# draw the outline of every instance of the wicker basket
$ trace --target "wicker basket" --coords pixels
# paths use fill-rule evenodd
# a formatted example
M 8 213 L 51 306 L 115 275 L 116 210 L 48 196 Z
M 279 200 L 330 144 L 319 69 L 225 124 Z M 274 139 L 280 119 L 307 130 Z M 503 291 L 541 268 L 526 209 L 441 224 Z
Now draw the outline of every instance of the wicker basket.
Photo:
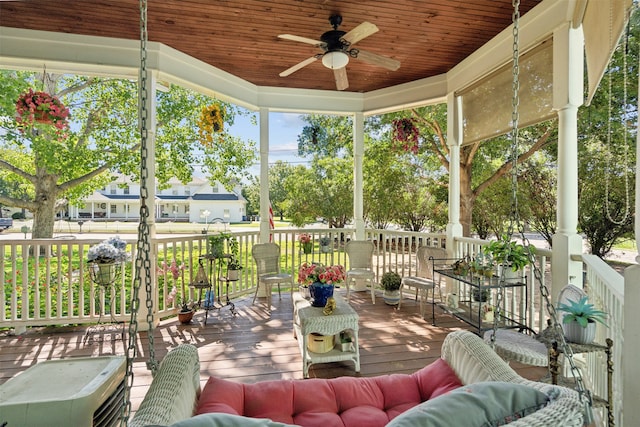
M 334 348 L 334 336 L 330 335 L 326 336 L 315 333 L 308 334 L 307 347 L 309 351 L 316 353 L 326 353 L 330 351 Z

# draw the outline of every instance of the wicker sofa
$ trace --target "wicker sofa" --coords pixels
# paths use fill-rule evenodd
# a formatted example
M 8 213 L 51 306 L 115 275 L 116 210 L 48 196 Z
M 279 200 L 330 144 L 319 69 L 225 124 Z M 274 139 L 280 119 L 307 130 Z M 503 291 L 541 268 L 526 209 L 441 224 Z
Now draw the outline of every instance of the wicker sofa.
M 509 426 L 581 426 L 583 422 L 582 410 L 583 406 L 577 393 L 569 389 L 530 381 L 522 378 L 501 359 L 476 335 L 467 331 L 456 331 L 449 334 L 443 343 L 441 359 L 455 372 L 461 383 L 471 387 L 478 385 L 511 385 L 545 393 L 551 397 L 540 407 L 508 422 Z M 147 394 L 129 425 L 135 427 L 154 425 L 166 426 L 174 423 L 178 426 L 204 425 L 202 426 L 232 425 L 228 419 L 217 424 L 208 419 L 207 423 L 199 424 L 190 422 L 204 415 L 193 417 L 196 412 L 201 391 L 198 356 L 195 347 L 188 345 L 181 345 L 166 356 Z M 403 417 L 418 416 L 429 412 L 434 413 L 427 405 L 441 403 L 438 411 L 443 417 L 454 416 L 446 414 L 446 408 L 456 408 L 455 399 L 460 402 L 472 393 L 459 393 L 455 390 L 408 409 L 405 413 L 392 415 L 396 418 L 389 422 L 388 426 L 416 425 L 414 420 L 404 420 Z M 213 414 L 239 418 L 246 421 L 244 425 L 251 425 L 256 419 L 244 418 L 242 413 L 226 410 L 235 415 Z M 291 425 L 286 422 L 271 422 L 265 419 L 265 426 L 280 426 Z M 277 406 L 284 408 L 291 408 L 288 402 L 279 401 Z M 502 389 L 494 400 L 508 401 L 511 399 L 502 397 Z M 282 382 L 301 381 L 309 382 L 313 380 L 282 380 Z M 481 405 L 490 400 L 483 397 L 479 401 Z M 469 403 L 464 401 L 462 407 L 467 408 Z M 367 380 L 367 378 L 352 378 L 352 380 Z M 336 422 L 330 425 L 348 425 Z M 475 419 L 475 414 L 465 418 Z M 458 425 L 444 422 L 442 425 Z M 264 399 L 270 399 L 268 394 Z

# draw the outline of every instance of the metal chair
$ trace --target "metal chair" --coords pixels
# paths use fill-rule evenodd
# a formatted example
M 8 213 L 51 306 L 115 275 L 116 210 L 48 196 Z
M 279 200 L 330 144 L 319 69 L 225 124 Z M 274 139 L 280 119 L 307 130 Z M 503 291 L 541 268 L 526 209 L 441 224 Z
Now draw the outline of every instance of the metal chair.
M 401 308 L 404 288 L 415 288 L 416 294 L 416 301 L 420 295 L 420 312 L 422 317 L 424 317 L 424 306 L 427 299 L 428 291 L 435 292 L 435 286 L 438 286 L 440 301 L 442 301 L 442 297 L 441 282 L 442 278 L 439 274 L 437 278 L 437 284 L 434 276 L 433 265 L 432 261 L 438 259 L 442 260 L 446 258 L 447 254 L 445 249 L 434 247 L 423 246 L 418 248 L 416 253 L 417 265 L 416 276 L 411 276 L 403 277 L 400 288 L 400 301 L 397 309 Z M 434 312 L 431 316 L 434 317 Z
M 374 245 L 371 241 L 356 241 L 352 240 L 346 243 L 345 248 L 349 261 L 349 269 L 346 273 L 347 301 L 350 299 L 350 290 L 351 282 L 365 281 L 370 284 L 372 303 L 375 304 L 375 283 L 374 285 L 375 274 L 372 268 Z
M 254 304 L 261 285 L 265 286 L 266 296 L 268 309 L 271 310 L 271 296 L 273 283 L 278 285 L 279 298 L 281 295 L 280 283 L 290 283 L 291 292 L 293 292 L 293 275 L 280 272 L 280 259 L 281 251 L 280 246 L 274 243 L 263 243 L 252 246 L 252 256 L 256 264 L 257 269 L 258 281 L 252 304 Z

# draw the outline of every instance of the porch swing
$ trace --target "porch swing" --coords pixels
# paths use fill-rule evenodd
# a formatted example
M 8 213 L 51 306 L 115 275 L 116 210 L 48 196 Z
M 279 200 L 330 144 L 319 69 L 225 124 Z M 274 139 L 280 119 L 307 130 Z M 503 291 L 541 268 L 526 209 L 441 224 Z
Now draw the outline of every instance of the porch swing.
M 135 427 L 148 426 L 284 426 L 296 423 L 288 421 L 273 422 L 263 418 L 248 418 L 240 414 L 216 412 L 194 416 L 201 397 L 213 394 L 201 392 L 198 349 L 190 344 L 181 344 L 170 351 L 159 364 L 155 359 L 152 323 L 152 314 L 147 316 L 149 327 L 149 360 L 146 365 L 153 375 L 152 383 L 133 418 L 129 419 L 131 412 L 130 392 L 133 384 L 132 363 L 136 356 L 137 315 L 140 303 L 138 290 L 143 282 L 147 291 L 146 306 L 151 314 L 153 310 L 149 232 L 147 221 L 149 214 L 146 201 L 147 176 L 146 161 L 147 128 L 145 106 L 147 91 L 146 49 L 147 41 L 146 0 L 140 0 L 141 42 L 140 101 L 141 115 L 141 203 L 136 264 L 137 274 L 133 285 L 132 310 L 127 351 L 126 387 L 123 408 L 123 424 Z M 522 378 L 514 371 L 478 336 L 468 331 L 451 332 L 443 342 L 441 359 L 431 365 L 441 366 L 443 361 L 466 388 L 461 392 L 454 391 L 413 406 L 405 403 L 399 416 L 396 412 L 387 426 L 421 425 L 421 417 L 427 416 L 431 404 L 431 414 L 441 414 L 453 410 L 451 415 L 476 420 L 479 414 L 467 412 L 469 391 L 474 386 L 494 386 L 491 403 L 481 396 L 476 397 L 475 404 L 486 417 L 489 412 L 507 410 L 512 412 L 500 416 L 513 426 L 581 426 L 583 422 L 583 404 L 580 394 L 567 388 L 532 381 Z M 511 387 L 545 395 L 544 403 L 527 409 L 526 413 L 514 408 L 504 408 L 515 403 L 513 398 L 495 398 Z M 321 381 L 345 380 L 369 384 L 365 387 L 355 386 L 349 389 L 369 390 L 376 378 L 341 378 L 331 380 L 283 380 L 279 381 L 320 387 Z M 513 0 L 514 35 L 517 34 L 519 0 Z M 321 413 L 311 411 L 314 422 L 301 425 L 326 425 Z M 268 401 L 273 398 L 268 391 L 275 381 L 269 381 L 262 398 Z M 287 402 L 271 400 L 271 408 L 287 407 Z M 342 400 L 335 406 L 347 413 L 350 409 L 341 408 L 346 402 Z M 460 425 L 445 417 L 445 425 Z M 253 399 L 260 398 L 259 394 L 253 394 Z M 253 387 L 260 387 L 262 383 L 255 383 Z M 300 414 L 294 411 L 289 417 Z M 410 377 L 397 375 L 392 378 Z M 461 404 L 465 413 L 460 414 Z

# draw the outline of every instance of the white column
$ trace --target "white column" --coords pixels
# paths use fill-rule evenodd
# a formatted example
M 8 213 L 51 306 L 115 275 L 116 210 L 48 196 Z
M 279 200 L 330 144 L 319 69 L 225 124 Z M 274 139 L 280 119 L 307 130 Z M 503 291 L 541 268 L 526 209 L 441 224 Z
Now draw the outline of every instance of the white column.
M 149 228 L 150 252 L 149 256 L 151 260 L 157 260 L 157 248 L 154 243 L 156 235 L 155 222 L 155 161 L 156 115 L 156 79 L 148 69 L 147 74 L 147 96 L 145 106 L 145 111 L 140 111 L 140 118 L 146 113 L 146 123 L 147 135 L 145 148 L 147 155 L 144 160 L 146 168 L 140 170 L 140 179 L 144 174 L 146 181 L 146 203 L 149 210 L 149 215 L 147 221 Z M 149 297 L 146 290 L 145 281 L 140 280 L 141 285 L 138 293 L 140 301 L 138 312 L 138 330 L 143 331 L 149 330 L 149 326 L 146 321 L 149 311 L 145 302 Z M 152 286 L 156 283 L 156 268 L 150 268 L 150 279 L 153 291 L 151 297 L 154 303 L 154 309 L 157 310 L 158 299 L 156 286 Z M 154 327 L 159 324 L 159 320 L 154 314 Z M 136 273 L 140 275 L 144 274 L 144 269 Z M 126 209 L 127 204 L 125 204 L 125 217 L 127 216 Z
M 358 112 L 353 115 L 354 159 L 354 191 L 353 195 L 354 207 L 354 220 L 356 232 L 356 240 L 365 240 L 365 226 L 363 214 L 363 168 L 364 146 L 364 116 L 362 112 Z
M 640 425 L 640 387 L 640 366 L 637 362 L 637 356 L 640 352 L 640 329 L 636 327 L 625 327 L 623 331 L 622 362 L 622 369 L 624 373 L 622 386 L 624 419 L 625 425 L 633 426 Z M 640 301 L 640 262 L 640 251 L 636 258 L 636 264 L 629 267 L 625 270 L 624 305 L 624 311 L 623 315 L 624 325 L 638 325 L 639 318 L 637 306 Z M 640 157 L 640 131 L 637 135 L 636 150 L 635 212 L 636 212 L 634 227 L 637 247 L 640 247 L 640 199 L 640 165 L 638 161 Z M 637 104 L 640 106 L 640 99 Z
M 577 111 L 583 100 L 583 65 L 584 59 L 583 48 L 584 42 L 582 28 L 573 29 L 567 24 L 554 32 L 553 59 L 553 107 L 558 113 L 558 153 L 557 222 L 557 231 L 553 237 L 552 272 L 552 282 L 551 299 L 555 300 L 561 288 L 570 283 L 582 287 L 582 262 L 570 260 L 571 255 L 582 253 L 582 237 L 577 234 L 578 214 L 578 184 Z
M 259 111 L 260 137 L 259 148 L 260 146 L 260 243 L 269 243 L 270 228 L 269 223 L 269 205 L 270 201 L 269 190 L 269 179 L 268 175 L 269 171 L 269 108 L 262 107 Z
M 462 110 L 462 98 L 456 97 L 453 93 L 449 93 L 447 97 L 447 144 L 449 148 L 449 158 L 448 221 L 446 233 L 447 237 L 447 246 L 448 256 L 452 257 L 456 256 L 453 243 L 455 238 L 463 235 L 462 225 L 460 223 L 460 149 L 463 139 Z

